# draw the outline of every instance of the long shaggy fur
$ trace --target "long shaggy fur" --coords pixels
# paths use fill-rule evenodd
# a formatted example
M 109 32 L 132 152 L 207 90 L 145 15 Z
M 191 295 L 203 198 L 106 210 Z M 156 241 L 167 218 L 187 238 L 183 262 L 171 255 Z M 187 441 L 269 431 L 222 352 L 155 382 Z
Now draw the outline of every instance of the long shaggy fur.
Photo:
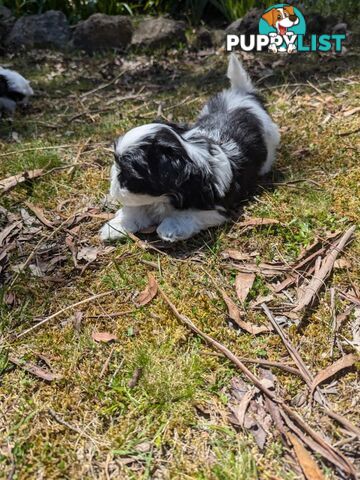
M 118 238 L 129 232 L 134 232 L 154 224 L 158 225 L 157 232 L 163 240 L 174 241 L 188 238 L 203 229 L 223 223 L 227 218 L 227 213 L 244 199 L 257 183 L 258 177 L 271 169 L 280 138 L 277 126 L 272 121 L 245 71 L 236 56 L 231 55 L 227 74 L 231 83 L 231 88 L 216 95 L 206 104 L 194 125 L 189 127 L 173 124 L 153 123 L 134 128 L 118 139 L 115 145 L 115 162 L 112 168 L 110 193 L 124 205 L 114 218 L 101 229 L 102 240 Z
M 3 112 L 13 116 L 17 103 L 26 104 L 29 97 L 33 95 L 33 91 L 28 80 L 27 80 L 21 75 L 18 72 L 0 67 L 0 117 Z

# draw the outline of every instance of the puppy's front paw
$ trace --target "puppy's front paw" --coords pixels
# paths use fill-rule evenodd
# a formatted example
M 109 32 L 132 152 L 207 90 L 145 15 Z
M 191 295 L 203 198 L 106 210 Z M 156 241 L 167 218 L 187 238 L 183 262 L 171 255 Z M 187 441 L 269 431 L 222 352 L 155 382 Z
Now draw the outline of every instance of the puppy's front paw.
M 183 225 L 173 218 L 165 218 L 162 222 L 158 227 L 156 231 L 158 235 L 162 240 L 170 242 L 174 242 L 187 239 L 192 236 L 193 232 L 186 230 Z
M 126 232 L 122 226 L 119 222 L 111 221 L 107 222 L 109 223 L 104 224 L 104 225 L 100 230 L 99 234 L 102 241 L 106 242 L 107 241 L 111 241 L 122 238 L 126 236 Z

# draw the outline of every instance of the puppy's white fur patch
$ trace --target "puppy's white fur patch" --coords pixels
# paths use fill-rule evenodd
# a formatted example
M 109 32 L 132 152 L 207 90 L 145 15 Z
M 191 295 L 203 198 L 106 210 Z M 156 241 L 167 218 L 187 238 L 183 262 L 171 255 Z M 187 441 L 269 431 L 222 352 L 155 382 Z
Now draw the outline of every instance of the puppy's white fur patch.
M 116 213 L 115 217 L 104 225 L 100 231 L 100 236 L 103 241 L 108 241 L 120 238 L 126 235 L 128 232 L 133 233 L 153 225 L 159 225 L 163 220 L 172 213 L 174 209 L 169 203 L 164 202 L 150 205 L 134 206 L 125 206 Z
M 163 203 L 170 203 L 166 196 L 159 196 L 157 197 L 149 195 L 143 194 L 136 194 L 131 192 L 127 189 L 121 187 L 117 177 L 119 172 L 118 167 L 116 163 L 114 163 L 111 168 L 110 181 L 110 195 L 113 199 L 118 200 L 125 206 L 135 207 L 138 206 L 144 206 Z
M 27 97 L 28 97 L 34 94 L 32 89 L 28 80 L 27 80 L 21 75 L 18 72 L 0 67 L 0 75 L 6 77 L 9 89 L 19 93 Z
M 181 240 L 185 240 L 205 229 L 223 224 L 226 220 L 226 217 L 222 215 L 216 210 L 198 210 L 191 209 L 187 210 L 174 210 L 172 214 L 164 219 L 157 228 L 157 233 L 159 237 L 166 241 L 173 242 Z
M 116 144 L 116 148 L 115 153 L 121 155 L 125 153 L 129 148 L 135 148 L 142 144 L 143 140 L 154 134 L 164 126 L 160 124 L 151 123 L 153 124 L 149 124 L 133 128 L 118 140 Z

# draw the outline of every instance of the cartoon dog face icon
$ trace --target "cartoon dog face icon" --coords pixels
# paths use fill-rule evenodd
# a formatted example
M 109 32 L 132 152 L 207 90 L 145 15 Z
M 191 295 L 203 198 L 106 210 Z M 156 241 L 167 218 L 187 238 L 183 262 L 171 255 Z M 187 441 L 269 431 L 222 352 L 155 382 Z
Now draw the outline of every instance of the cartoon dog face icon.
M 276 33 L 270 33 L 269 37 L 284 36 L 289 37 L 293 35 L 293 32 L 287 30 L 300 22 L 299 19 L 294 10 L 294 7 L 287 5 L 282 6 L 284 7 L 275 7 L 271 9 L 262 15 L 262 19 L 266 21 L 270 26 L 276 29 Z M 283 46 L 278 48 L 273 41 L 269 46 L 269 50 L 275 53 L 278 51 L 287 51 L 288 53 L 292 53 L 296 51 L 296 47 L 294 43 L 289 44 L 287 48 Z
M 294 11 L 294 7 L 286 5 L 286 6 L 279 8 L 273 8 L 264 14 L 263 13 L 262 17 L 270 26 L 274 27 L 279 35 L 287 35 L 287 29 L 299 23 L 299 19 Z

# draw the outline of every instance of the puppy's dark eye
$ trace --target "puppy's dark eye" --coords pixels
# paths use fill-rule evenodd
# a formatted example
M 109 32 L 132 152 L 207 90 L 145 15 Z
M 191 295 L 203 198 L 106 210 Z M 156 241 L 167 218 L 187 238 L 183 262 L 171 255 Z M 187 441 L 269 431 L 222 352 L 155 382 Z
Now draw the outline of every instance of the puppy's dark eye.
M 277 18 L 280 20 L 282 18 L 280 14 L 279 14 Z

